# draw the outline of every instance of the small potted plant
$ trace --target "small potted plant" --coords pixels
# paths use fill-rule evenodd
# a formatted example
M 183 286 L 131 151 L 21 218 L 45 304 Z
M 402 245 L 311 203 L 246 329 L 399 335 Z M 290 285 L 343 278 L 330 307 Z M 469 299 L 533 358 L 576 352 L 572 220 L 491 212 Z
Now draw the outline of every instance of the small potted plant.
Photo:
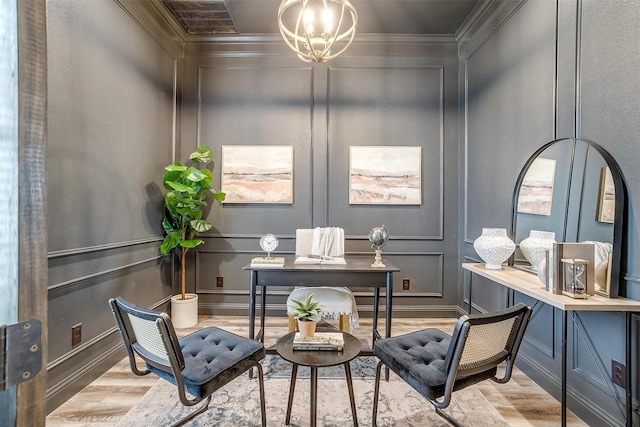
M 304 301 L 291 300 L 294 304 L 289 306 L 293 312 L 292 314 L 297 321 L 299 333 L 303 337 L 313 337 L 315 333 L 316 325 L 320 318 L 319 314 L 322 308 L 318 302 L 313 299 L 313 293 L 309 293 Z
M 161 253 L 166 254 L 180 246 L 180 281 L 181 293 L 172 297 L 171 304 L 171 315 L 173 324 L 177 328 L 187 328 L 197 324 L 197 314 L 198 303 L 197 294 L 186 294 L 186 255 L 188 250 L 205 242 L 201 239 L 196 238 L 197 234 L 211 229 L 213 225 L 210 221 L 203 219 L 203 209 L 207 204 L 206 198 L 210 193 L 214 200 L 221 201 L 225 199 L 225 194 L 212 188 L 213 173 L 212 150 L 206 145 L 200 145 L 197 150 L 189 156 L 189 160 L 195 165 L 202 164 L 201 168 L 185 165 L 177 161 L 165 167 L 165 172 L 163 176 L 163 185 L 168 191 L 164 198 L 165 212 L 162 224 L 166 235 L 160 247 Z M 211 169 L 206 167 L 211 163 Z

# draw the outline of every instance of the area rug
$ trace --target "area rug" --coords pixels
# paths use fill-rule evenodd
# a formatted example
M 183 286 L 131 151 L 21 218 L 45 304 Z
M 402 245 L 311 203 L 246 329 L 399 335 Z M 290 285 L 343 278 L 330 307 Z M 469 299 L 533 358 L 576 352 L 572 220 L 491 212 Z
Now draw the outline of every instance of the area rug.
M 209 426 L 231 427 L 246 426 L 259 426 L 261 422 L 260 414 L 258 381 L 245 373 L 215 393 L 208 411 L 185 425 L 194 427 Z M 382 381 L 379 403 L 378 426 L 419 427 L 442 427 L 450 425 L 437 415 L 430 404 L 397 376 L 392 374 L 388 382 Z M 193 409 L 185 408 L 179 403 L 175 387 L 164 380 L 159 380 L 119 423 L 119 427 L 141 427 L 170 425 Z M 329 427 L 341 427 L 353 424 L 344 372 L 341 367 L 319 369 L 317 425 Z M 507 426 L 506 422 L 477 389 L 471 387 L 454 393 L 452 403 L 445 411 L 463 425 L 476 427 L 489 426 L 494 427 Z M 284 426 L 289 385 L 290 365 L 276 356 L 269 356 L 263 362 L 265 366 L 265 386 L 267 421 L 268 426 Z M 359 358 L 352 362 L 353 383 L 359 426 L 371 425 L 375 364 L 374 358 Z M 309 426 L 309 379 L 300 368 L 296 388 L 290 426 L 296 427 Z M 373 369 L 371 376 L 363 376 L 364 371 L 369 373 L 372 365 Z

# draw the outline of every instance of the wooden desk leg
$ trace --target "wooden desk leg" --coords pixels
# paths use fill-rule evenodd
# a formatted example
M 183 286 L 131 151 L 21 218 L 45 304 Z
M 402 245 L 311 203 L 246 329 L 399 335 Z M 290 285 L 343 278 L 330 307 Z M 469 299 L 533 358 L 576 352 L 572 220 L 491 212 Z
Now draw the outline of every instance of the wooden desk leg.
M 298 365 L 293 363 L 292 370 L 289 392 L 288 402 L 287 407 L 285 424 L 289 426 L 291 417 L 292 405 L 294 396 L 296 379 L 297 379 L 297 373 Z
M 310 427 L 316 427 L 317 411 L 317 384 L 318 376 L 317 367 L 311 367 L 310 396 Z
M 353 423 L 354 427 L 358 427 L 357 413 L 353 388 L 351 371 L 349 362 L 344 364 L 345 373 L 348 389 L 350 400 L 351 407 L 353 418 Z

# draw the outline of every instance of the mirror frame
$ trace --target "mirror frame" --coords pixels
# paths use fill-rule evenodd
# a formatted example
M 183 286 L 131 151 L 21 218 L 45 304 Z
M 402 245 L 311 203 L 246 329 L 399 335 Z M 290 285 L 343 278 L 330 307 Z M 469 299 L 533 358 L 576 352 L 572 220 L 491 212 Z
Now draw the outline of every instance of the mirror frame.
M 615 210 L 613 230 L 612 253 L 612 261 L 610 267 L 611 280 L 609 294 L 599 293 L 601 295 L 613 298 L 624 295 L 626 290 L 622 285 L 624 281 L 620 276 L 625 267 L 627 256 L 627 191 L 623 175 L 617 162 L 603 147 L 592 141 L 579 138 L 560 138 L 548 142 L 535 151 L 526 162 L 520 172 L 515 185 L 512 200 L 512 219 L 511 238 L 515 241 L 516 234 L 518 202 L 520 189 L 527 172 L 532 163 L 541 153 L 554 144 L 571 141 L 573 145 L 571 164 L 573 164 L 575 152 L 575 143 L 579 141 L 587 144 L 598 152 L 606 162 L 611 171 L 615 188 Z M 515 254 L 508 259 L 508 265 L 513 266 L 515 261 Z M 564 224 L 565 231 L 569 220 L 565 209 Z

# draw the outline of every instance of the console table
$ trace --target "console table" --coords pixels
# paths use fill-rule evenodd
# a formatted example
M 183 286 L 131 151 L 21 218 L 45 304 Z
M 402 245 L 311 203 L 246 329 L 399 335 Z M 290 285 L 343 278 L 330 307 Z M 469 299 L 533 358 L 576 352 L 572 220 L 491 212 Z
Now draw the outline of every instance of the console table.
M 632 426 L 632 390 L 631 327 L 631 312 L 640 312 L 640 301 L 623 298 L 608 298 L 598 295 L 591 296 L 587 299 L 575 299 L 562 295 L 558 295 L 548 292 L 536 275 L 506 265 L 500 270 L 493 270 L 485 269 L 483 263 L 463 263 L 462 268 L 473 273 L 486 278 L 505 287 L 523 294 L 561 310 L 563 314 L 562 319 L 561 399 L 562 411 L 562 427 L 566 426 L 567 361 L 567 321 L 569 312 L 584 311 L 597 311 L 624 312 L 626 316 L 626 343 L 625 356 L 627 369 L 626 376 L 626 426 Z M 469 285 L 469 312 L 471 312 L 471 281 Z
M 321 264 L 294 264 L 294 259 L 286 259 L 284 267 L 253 267 L 249 264 L 242 269 L 250 271 L 249 328 L 249 337 L 263 341 L 265 321 L 266 293 L 267 287 L 302 287 L 333 286 L 353 288 L 373 288 L 374 292 L 373 327 L 372 348 L 376 339 L 381 337 L 377 329 L 380 293 L 380 288 L 385 288 L 385 337 L 390 337 L 391 326 L 393 284 L 393 273 L 401 271 L 384 259 L 385 267 L 371 267 L 372 259 L 353 259 L 347 258 L 345 265 Z M 257 288 L 261 288 L 260 329 L 256 338 L 254 327 L 256 311 L 256 296 Z

